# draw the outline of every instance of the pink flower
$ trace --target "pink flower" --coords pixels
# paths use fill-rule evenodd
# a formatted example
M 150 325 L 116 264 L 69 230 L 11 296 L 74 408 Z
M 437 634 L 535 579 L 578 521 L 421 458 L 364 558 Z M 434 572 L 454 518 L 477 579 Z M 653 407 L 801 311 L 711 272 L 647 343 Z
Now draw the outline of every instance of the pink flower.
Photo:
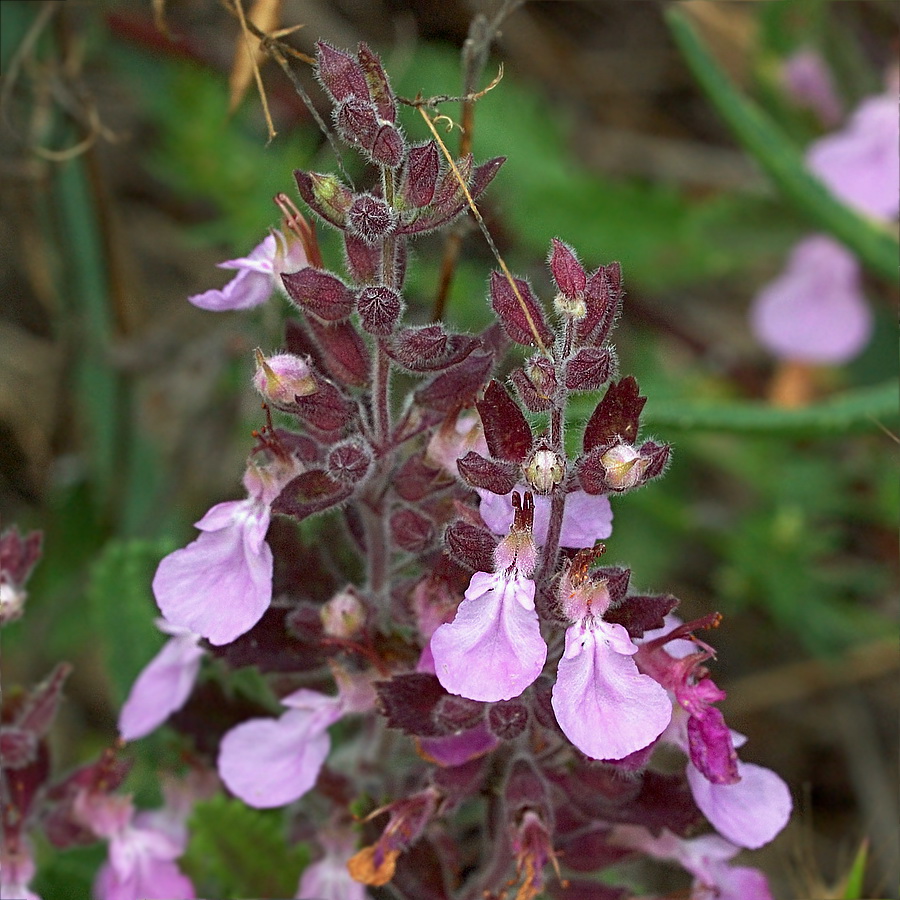
M 842 201 L 872 216 L 887 219 L 896 217 L 900 208 L 900 168 L 897 161 L 900 156 L 900 124 L 897 112 L 897 96 L 893 91 L 865 99 L 856 110 L 845 128 L 813 143 L 806 154 L 809 167 Z
M 138 739 L 152 732 L 172 714 L 184 705 L 194 686 L 204 652 L 198 645 L 201 636 L 187 629 L 172 625 L 163 619 L 157 619 L 157 627 L 172 637 L 142 671 L 135 682 L 119 716 L 119 732 L 123 740 L 129 741 Z
M 862 291 L 861 274 L 857 260 L 843 245 L 824 235 L 814 235 L 798 243 L 790 255 L 785 271 L 762 290 L 755 299 L 751 311 L 751 322 L 755 335 L 769 351 L 779 357 L 814 363 L 842 363 L 856 356 L 869 340 L 872 328 L 872 317 Z
M 700 809 L 720 834 L 736 845 L 750 849 L 757 849 L 772 840 L 787 825 L 792 809 L 792 801 L 788 787 L 776 773 L 766 768 L 737 760 L 738 781 L 730 784 L 712 783 L 692 762 L 688 765 L 686 774 L 695 801 Z
M 593 759 L 622 759 L 652 743 L 666 728 L 671 718 L 671 704 L 665 690 L 651 678 L 639 672 L 632 656 L 639 651 L 622 624 L 606 622 L 602 617 L 612 603 L 606 580 L 590 578 L 588 571 L 595 554 L 583 550 L 562 575 L 559 590 L 560 610 L 572 623 L 566 631 L 565 646 L 551 700 L 556 719 L 564 733 L 575 746 Z
M 441 625 L 435 632 L 430 643 L 437 677 L 448 692 L 479 701 L 497 701 L 515 698 L 539 676 L 546 660 L 547 648 L 542 638 L 534 603 L 535 583 L 516 570 L 509 572 L 502 570 L 493 574 L 475 572 L 452 623 Z
M 604 495 L 590 495 L 578 489 L 567 494 L 559 546 L 577 549 L 593 547 L 597 540 L 608 538 L 611 534 L 613 515 L 608 498 Z M 511 499 L 513 493 L 526 491 L 522 485 L 508 495 L 498 495 L 480 488 L 477 492 L 481 498 L 479 512 L 487 527 L 497 535 L 507 534 L 513 522 L 514 512 Z M 534 498 L 534 540 L 540 546 L 546 541 L 551 501 L 550 497 L 538 495 Z
M 295 900 L 367 900 L 368 896 L 365 886 L 352 878 L 346 865 L 356 850 L 355 835 L 351 832 L 325 833 L 320 842 L 326 853 L 323 857 L 307 866 L 302 875 Z
M 29 885 L 35 874 L 35 866 L 31 848 L 26 841 L 11 840 L 9 834 L 4 834 L 3 844 L 0 848 L 0 897 L 12 900 L 42 900 L 39 896 L 29 889 Z
M 632 657 L 638 649 L 622 625 L 606 622 L 595 616 L 587 616 L 567 628 L 564 654 L 559 663 L 557 680 L 552 693 L 552 706 L 558 722 L 564 733 L 579 750 L 594 759 L 621 759 L 653 742 L 666 727 L 671 719 L 671 704 L 665 691 L 651 678 L 639 672 Z
M 153 589 L 159 608 L 170 623 L 205 637 L 214 645 L 227 644 L 248 631 L 259 621 L 271 603 L 272 593 L 273 555 L 265 539 L 271 516 L 270 505 L 285 484 L 298 472 L 298 462 L 290 457 L 273 459 L 265 466 L 251 465 L 245 474 L 244 483 L 250 495 L 246 500 L 221 503 L 211 508 L 195 526 L 203 533 L 189 545 L 168 555 L 161 561 L 153 581 Z
M 78 819 L 98 836 L 109 840 L 109 858 L 99 872 L 94 885 L 94 892 L 98 900 L 192 900 L 196 896 L 192 883 L 180 870 L 175 860 L 185 851 L 185 841 L 176 839 L 172 834 L 144 824 L 134 814 L 134 809 L 129 797 L 97 794 L 84 791 L 76 798 L 73 808 Z
M 205 637 L 214 645 L 228 644 L 252 628 L 270 605 L 272 594 L 273 555 L 265 539 L 270 519 L 269 505 L 259 500 L 249 498 L 243 501 L 231 501 L 215 505 L 195 526 L 203 532 L 193 543 L 163 558 L 153 581 L 153 589 L 159 607 L 166 619 L 175 624 Z
M 727 864 L 740 850 L 717 835 L 706 835 L 689 840 L 681 839 L 664 827 L 658 837 L 654 837 L 645 827 L 633 825 L 615 826 L 609 836 L 609 843 L 638 850 L 660 860 L 671 860 L 678 863 L 694 876 L 691 895 L 692 900 L 773 900 L 765 875 L 759 870 L 747 867 L 734 867 Z
M 342 697 L 331 697 L 308 689 L 301 689 L 280 700 L 290 710 L 277 719 L 259 718 L 244 722 L 227 732 L 221 742 L 218 763 L 219 774 L 230 791 L 249 805 L 258 808 L 283 806 L 296 800 L 313 787 L 330 749 L 330 740 L 327 729 L 347 711 Z
M 248 309 L 262 304 L 268 300 L 274 288 L 284 289 L 280 278 L 281 272 L 293 272 L 309 264 L 302 244 L 290 234 L 286 238 L 280 231 L 274 230 L 246 257 L 230 260 L 219 264 L 220 268 L 237 270 L 238 274 L 221 289 L 214 289 L 189 297 L 189 302 L 200 308 L 212 311 L 219 311 Z
M 808 47 L 794 53 L 784 61 L 782 72 L 782 80 L 786 90 L 796 104 L 814 111 L 825 126 L 834 128 L 840 120 L 842 113 L 842 104 L 836 93 L 831 73 L 820 54 Z

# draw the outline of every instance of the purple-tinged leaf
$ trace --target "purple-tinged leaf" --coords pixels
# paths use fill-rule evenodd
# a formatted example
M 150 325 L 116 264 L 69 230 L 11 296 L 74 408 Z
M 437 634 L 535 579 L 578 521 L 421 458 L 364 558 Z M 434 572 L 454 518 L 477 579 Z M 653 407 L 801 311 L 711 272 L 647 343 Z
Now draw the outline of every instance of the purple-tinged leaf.
M 607 843 L 607 837 L 610 833 L 610 827 L 601 825 L 586 829 L 580 827 L 570 835 L 561 834 L 557 830 L 557 839 L 554 844 L 555 849 L 565 854 L 566 866 L 575 871 L 593 873 L 620 862 L 633 854 L 632 850 Z
M 369 150 L 373 161 L 382 166 L 394 169 L 401 164 L 403 159 L 406 145 L 402 135 L 396 126 L 390 123 L 385 123 L 379 129 Z
M 398 228 L 398 233 L 407 234 L 423 233 L 440 227 L 459 215 L 469 204 L 461 188 L 452 200 L 439 203 L 438 197 L 443 187 L 450 188 L 446 173 L 440 180 L 435 197 L 430 207 Z M 476 167 L 469 184 L 469 192 L 473 200 L 477 199 L 496 174 L 505 159 L 504 157 L 498 157 Z M 456 180 L 451 171 L 450 176 Z
M 408 207 L 422 208 L 431 203 L 434 197 L 440 169 L 440 159 L 438 150 L 434 141 L 429 142 L 411 147 L 408 154 L 404 178 L 401 189 L 401 195 Z
M 627 376 L 617 382 L 613 382 L 595 409 L 585 428 L 583 439 L 584 450 L 589 451 L 597 447 L 608 447 L 618 438 L 627 443 L 634 444 L 638 434 L 640 415 L 647 398 L 640 396 L 637 382 L 633 376 Z
M 375 682 L 380 712 L 385 716 L 389 727 L 399 729 L 410 735 L 423 736 L 439 736 L 447 732 L 434 721 L 433 715 L 436 705 L 448 694 L 434 675 L 426 673 L 407 673 L 393 676 L 390 680 Z
M 481 418 L 485 437 L 491 455 L 496 458 L 519 464 L 524 461 L 532 449 L 533 439 L 531 429 L 521 410 L 503 386 L 493 379 L 487 387 L 482 398 L 475 403 Z
M 355 195 L 334 176 L 295 170 L 294 174 L 300 195 L 310 208 L 325 221 L 339 229 L 345 229 L 349 212 Z
M 574 391 L 588 391 L 597 390 L 609 379 L 611 370 L 611 355 L 608 349 L 591 346 L 581 347 L 574 356 L 567 360 L 565 367 L 565 384 L 568 389 Z
M 381 118 L 390 122 L 394 122 L 396 118 L 396 104 L 393 91 L 380 59 L 365 42 L 359 42 L 358 47 L 358 60 L 365 77 L 371 99 L 375 105 Z
M 588 279 L 585 287 L 584 296 L 587 311 L 585 317 L 578 322 L 577 333 L 580 340 L 600 346 L 606 341 L 611 332 L 622 301 L 621 274 L 621 266 L 617 261 L 605 266 L 600 266 Z
M 606 448 L 600 445 L 579 460 L 576 467 L 578 481 L 585 492 L 592 495 L 608 493 L 611 489 L 607 481 L 607 473 L 602 458 Z
M 514 740 L 524 732 L 528 724 L 529 717 L 528 708 L 525 703 L 518 699 L 495 702 L 489 707 L 487 719 L 488 729 L 491 733 L 502 740 Z
M 511 462 L 488 459 L 473 451 L 469 451 L 466 455 L 457 461 L 457 467 L 462 478 L 473 488 L 481 488 L 500 495 L 507 495 L 518 482 L 521 476 L 520 468 Z
M 625 598 L 630 580 L 631 570 L 625 567 L 613 566 L 607 566 L 592 570 L 591 577 L 595 579 L 602 579 L 606 581 L 611 604 L 614 606 L 619 603 Z
M 510 378 L 523 405 L 532 412 L 543 412 L 549 410 L 552 404 L 551 396 L 544 395 L 535 385 L 522 368 L 517 368 L 511 373 Z
M 678 599 L 669 593 L 661 595 L 634 595 L 626 597 L 616 608 L 610 608 L 604 615 L 604 620 L 625 626 L 631 638 L 642 638 L 645 631 L 664 627 L 664 616 L 673 611 L 679 603 Z
M 663 473 L 671 455 L 671 447 L 667 444 L 658 444 L 652 441 L 646 441 L 638 448 L 641 457 L 648 460 L 647 466 L 643 473 L 642 479 L 643 483 L 657 477 Z
M 493 354 L 473 351 L 464 360 L 436 377 L 415 392 L 415 399 L 421 405 L 437 411 L 446 413 L 471 403 L 488 377 L 493 366 Z
M 0 758 L 4 769 L 19 769 L 37 760 L 38 738 L 34 733 L 15 726 L 0 726 Z
M 438 482 L 446 479 L 442 471 L 428 464 L 425 460 L 423 452 L 409 456 L 397 471 L 392 483 L 398 495 L 407 502 L 414 503 L 430 495 L 435 488 Z
M 290 481 L 272 504 L 272 512 L 290 516 L 299 521 L 330 508 L 346 500 L 352 493 L 351 486 L 334 480 L 323 469 L 306 471 Z
M 390 525 L 391 533 L 398 546 L 411 553 L 420 553 L 426 549 L 434 542 L 435 536 L 434 524 L 430 519 L 419 512 L 410 508 L 396 510 L 390 517 Z
M 363 67 L 350 55 L 323 41 L 316 42 L 317 55 L 316 73 L 325 89 L 336 102 L 351 96 L 366 100 L 370 99 L 368 86 Z
M 393 339 L 385 349 L 389 356 L 402 367 L 414 372 L 439 371 L 460 362 L 478 346 L 478 340 L 466 335 L 448 334 L 440 323 L 427 326 L 402 329 Z
M 294 405 L 298 416 L 307 426 L 324 435 L 340 434 L 352 426 L 356 420 L 354 405 L 335 385 L 321 377 L 317 382 L 319 388 L 314 394 L 296 398 Z
M 40 558 L 41 554 L 43 536 L 41 531 L 32 531 L 23 538 L 17 528 L 14 526 L 0 536 L 0 570 L 3 574 L 4 578 L 16 585 L 21 586 L 26 582 L 33 568 Z
M 339 134 L 348 144 L 362 147 L 368 150 L 373 146 L 380 127 L 378 114 L 374 105 L 365 100 L 352 96 L 340 102 L 334 111 L 333 117 L 336 129 Z
M 517 343 L 527 346 L 533 346 L 539 339 L 546 348 L 553 344 L 553 335 L 546 323 L 542 309 L 529 284 L 521 279 L 513 279 L 519 293 L 518 297 L 504 274 L 495 270 L 490 275 L 490 293 L 491 305 L 510 338 Z
M 432 714 L 433 719 L 443 734 L 452 734 L 471 729 L 481 724 L 484 718 L 485 704 L 455 695 L 447 695 L 440 699 Z
M 356 304 L 363 327 L 368 333 L 383 337 L 389 336 L 394 330 L 404 308 L 404 303 L 399 293 L 386 285 L 380 284 L 366 287 L 361 290 L 357 296 Z
M 348 232 L 344 232 L 344 256 L 346 267 L 352 279 L 358 284 L 365 285 L 379 280 L 381 275 L 382 249 L 380 244 L 369 244 L 361 238 Z
M 348 318 L 353 309 L 353 297 L 351 292 L 341 280 L 330 273 L 309 267 L 305 267 L 294 273 L 283 273 L 281 277 L 289 297 L 303 312 L 310 313 L 326 322 L 338 322 Z
M 324 351 L 322 357 L 325 365 L 334 377 L 345 384 L 362 387 L 368 385 L 371 371 L 369 353 L 365 343 L 351 322 L 342 322 L 326 325 L 310 317 L 309 322 L 311 330 Z
M 433 200 L 434 207 L 441 214 L 446 214 L 464 199 L 464 193 L 460 184 L 460 180 L 451 168 L 447 168 L 439 179 Z M 456 169 L 464 184 L 468 187 L 469 181 L 473 171 L 473 158 L 470 153 L 463 158 L 456 160 Z
M 58 663 L 47 678 L 30 691 L 15 720 L 16 726 L 38 737 L 45 736 L 54 721 L 65 682 L 72 670 L 72 666 L 67 663 Z
M 574 299 L 584 291 L 587 279 L 585 271 L 579 262 L 576 255 L 570 246 L 556 238 L 553 238 L 549 262 L 551 272 L 559 290 L 568 299 Z
M 448 552 L 454 560 L 472 571 L 492 572 L 494 565 L 493 555 L 497 544 L 497 538 L 488 530 L 461 520 L 456 520 L 447 527 L 444 534 L 444 539 Z

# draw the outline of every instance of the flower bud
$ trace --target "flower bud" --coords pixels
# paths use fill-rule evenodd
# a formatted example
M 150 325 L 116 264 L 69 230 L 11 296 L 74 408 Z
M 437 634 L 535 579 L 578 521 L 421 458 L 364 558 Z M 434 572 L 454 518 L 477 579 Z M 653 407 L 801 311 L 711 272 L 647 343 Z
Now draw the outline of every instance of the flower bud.
M 539 493 L 544 494 L 550 493 L 556 485 L 560 483 L 565 473 L 565 465 L 558 453 L 546 448 L 540 448 L 533 453 L 530 460 L 523 469 L 526 480 L 531 487 Z
M 604 453 L 600 458 L 606 473 L 606 480 L 610 488 L 619 491 L 623 491 L 634 487 L 640 483 L 649 460 L 641 455 L 634 447 L 628 444 L 617 444 Z
M 288 405 L 294 403 L 297 396 L 307 396 L 316 392 L 317 385 L 306 361 L 300 357 L 288 353 L 280 354 L 266 358 L 258 347 L 255 351 L 257 369 L 253 377 L 254 386 L 264 399 L 277 405 Z
M 568 318 L 578 321 L 584 319 L 587 313 L 587 306 L 583 295 L 568 297 L 562 294 L 558 294 L 554 299 L 554 309 L 561 317 Z
M 390 234 L 396 226 L 396 215 L 389 205 L 382 199 L 371 194 L 362 194 L 354 200 L 348 214 L 348 222 L 351 229 L 368 243 L 373 244 Z
M 351 587 L 337 593 L 327 602 L 323 606 L 320 612 L 324 633 L 329 636 L 343 639 L 351 638 L 358 634 L 365 622 L 366 614 L 365 608 L 356 592 Z

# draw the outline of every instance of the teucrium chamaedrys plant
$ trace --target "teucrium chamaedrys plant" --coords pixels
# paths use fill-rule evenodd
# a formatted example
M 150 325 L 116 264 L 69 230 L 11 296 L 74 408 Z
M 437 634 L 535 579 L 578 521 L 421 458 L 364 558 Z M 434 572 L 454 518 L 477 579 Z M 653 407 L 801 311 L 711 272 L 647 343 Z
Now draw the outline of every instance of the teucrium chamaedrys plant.
M 499 322 L 476 336 L 406 321 L 404 287 L 409 242 L 451 222 L 489 185 L 504 160 L 446 162 L 436 141 L 410 143 L 398 122 L 396 100 L 378 57 L 363 44 L 354 55 L 320 43 L 316 71 L 332 102 L 335 132 L 370 163 L 376 177 L 361 191 L 333 175 L 296 171 L 298 192 L 313 214 L 341 234 L 344 272 L 324 268 L 311 230 L 283 196 L 284 224 L 246 258 L 227 263 L 239 273 L 228 286 L 190 299 L 207 310 L 243 309 L 261 303 L 278 287 L 292 303 L 283 352 L 257 356 L 256 386 L 279 421 L 260 430 L 244 478 L 248 498 L 216 505 L 197 523 L 199 538 L 161 561 L 153 586 L 171 640 L 136 683 L 119 723 L 125 739 L 139 738 L 177 711 L 174 723 L 212 754 L 226 789 L 253 807 L 281 807 L 298 801 L 296 819 L 315 823 L 319 857 L 303 874 L 297 897 L 318 898 L 330 878 L 341 897 L 364 897 L 364 885 L 392 884 L 395 896 L 414 898 L 508 896 L 514 870 L 519 900 L 542 893 L 548 866 L 567 868 L 567 898 L 613 898 L 625 891 L 584 877 L 637 854 L 677 862 L 694 875 L 696 896 L 769 897 L 761 872 L 727 865 L 740 847 L 757 848 L 778 834 L 791 813 L 788 789 L 773 772 L 738 760 L 733 736 L 714 704 L 723 697 L 704 666 L 714 651 L 693 633 L 718 623 L 716 613 L 684 625 L 672 616 L 674 596 L 629 594 L 629 569 L 595 565 L 613 525 L 608 496 L 635 490 L 664 472 L 670 447 L 639 436 L 643 398 L 633 376 L 619 377 L 611 336 L 624 294 L 617 262 L 587 272 L 569 245 L 554 239 L 548 262 L 557 293 L 548 311 L 525 280 L 492 272 L 488 298 Z M 192 686 L 206 654 L 231 667 L 256 666 L 281 698 L 282 714 L 191 700 Z M 565 452 L 566 405 L 572 393 L 602 391 L 573 460 Z M 666 744 L 684 753 L 684 774 L 664 774 L 655 765 L 655 751 Z M 330 510 L 317 540 L 303 542 L 293 524 Z M 526 347 L 525 361 L 502 368 L 511 343 Z M 350 814 L 381 803 L 359 826 Z M 339 747 L 333 747 L 329 727 L 341 720 Z M 564 882 L 550 877 L 546 888 L 556 894 Z M 705 817 L 719 835 L 703 834 Z

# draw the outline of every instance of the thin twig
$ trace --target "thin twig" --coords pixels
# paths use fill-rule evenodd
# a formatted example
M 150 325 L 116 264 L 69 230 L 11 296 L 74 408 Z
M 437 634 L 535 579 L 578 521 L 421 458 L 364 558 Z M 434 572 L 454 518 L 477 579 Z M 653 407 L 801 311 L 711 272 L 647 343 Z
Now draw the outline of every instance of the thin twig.
M 267 126 L 269 137 L 268 142 L 272 141 L 277 134 L 274 125 L 269 108 L 266 93 L 263 85 L 259 66 L 257 62 L 255 52 L 250 43 L 248 21 L 244 13 L 242 0 L 233 0 L 241 26 L 242 36 L 252 69 Z

